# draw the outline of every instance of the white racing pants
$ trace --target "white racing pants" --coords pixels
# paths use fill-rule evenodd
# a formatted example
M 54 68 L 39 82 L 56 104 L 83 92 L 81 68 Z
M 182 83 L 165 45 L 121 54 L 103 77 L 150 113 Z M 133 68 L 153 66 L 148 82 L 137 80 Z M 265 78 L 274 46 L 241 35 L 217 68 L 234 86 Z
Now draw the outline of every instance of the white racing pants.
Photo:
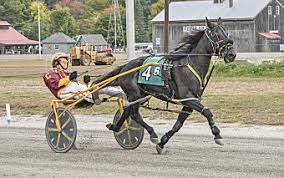
M 72 82 L 69 84 L 64 88 L 62 90 L 59 97 L 62 99 L 66 98 L 78 92 L 83 91 L 89 88 L 85 85 L 79 83 L 73 82 Z M 121 98 L 125 100 L 127 99 L 126 96 L 123 91 L 120 87 L 114 87 L 108 86 L 110 87 L 106 87 L 99 90 L 99 94 L 105 94 L 110 96 L 115 97 Z M 89 95 L 84 99 L 89 102 L 94 103 L 93 98 L 92 100 L 92 95 Z M 74 99 L 77 100 L 84 96 L 84 94 L 80 94 L 82 95 L 75 96 Z

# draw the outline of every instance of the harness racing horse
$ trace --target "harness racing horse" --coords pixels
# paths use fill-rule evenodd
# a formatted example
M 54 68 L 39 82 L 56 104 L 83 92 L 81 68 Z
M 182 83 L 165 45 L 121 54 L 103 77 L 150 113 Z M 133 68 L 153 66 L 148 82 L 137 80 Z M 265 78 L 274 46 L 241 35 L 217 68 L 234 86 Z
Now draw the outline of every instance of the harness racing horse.
M 107 124 L 108 129 L 118 132 L 123 123 L 129 116 L 146 129 L 150 135 L 150 140 L 156 144 L 157 153 L 161 154 L 165 145 L 174 134 L 183 126 L 184 122 L 193 111 L 194 110 L 200 113 L 207 118 L 211 131 L 217 144 L 222 145 L 220 131 L 214 121 L 212 112 L 208 108 L 201 104 L 200 99 L 203 91 L 202 90 L 203 84 L 209 69 L 212 56 L 216 56 L 223 57 L 226 63 L 232 62 L 235 60 L 236 54 L 233 45 L 233 41 L 229 38 L 228 34 L 222 25 L 222 21 L 220 17 L 216 25 L 214 24 L 206 18 L 206 29 L 204 30 L 194 31 L 183 39 L 178 47 L 165 58 L 171 61 L 169 85 L 168 87 L 138 84 L 137 80 L 139 73 L 138 71 L 117 79 L 114 83 L 119 84 L 127 96 L 128 100 L 131 104 L 127 107 L 125 109 L 119 121 L 115 124 Z M 179 100 L 183 106 L 173 127 L 163 135 L 159 143 L 158 137 L 153 128 L 143 121 L 139 111 L 140 106 L 147 101 L 147 97 L 151 95 L 159 99 L 166 101 L 171 102 L 173 98 Z M 93 84 L 93 85 L 118 74 L 142 65 L 144 61 L 147 57 L 140 57 L 129 62 L 98 78 Z

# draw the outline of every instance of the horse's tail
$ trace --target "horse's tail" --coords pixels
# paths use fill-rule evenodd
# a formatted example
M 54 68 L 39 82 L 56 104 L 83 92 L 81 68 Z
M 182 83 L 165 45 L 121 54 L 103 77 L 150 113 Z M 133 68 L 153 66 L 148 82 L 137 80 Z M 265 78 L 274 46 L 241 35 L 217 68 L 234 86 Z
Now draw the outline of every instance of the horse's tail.
M 94 85 L 103 81 L 109 78 L 119 74 L 120 73 L 122 69 L 122 68 L 127 64 L 123 65 L 117 67 L 113 70 L 97 78 L 92 84 L 93 85 Z M 116 80 L 111 83 L 106 86 L 117 86 L 119 85 L 117 81 Z

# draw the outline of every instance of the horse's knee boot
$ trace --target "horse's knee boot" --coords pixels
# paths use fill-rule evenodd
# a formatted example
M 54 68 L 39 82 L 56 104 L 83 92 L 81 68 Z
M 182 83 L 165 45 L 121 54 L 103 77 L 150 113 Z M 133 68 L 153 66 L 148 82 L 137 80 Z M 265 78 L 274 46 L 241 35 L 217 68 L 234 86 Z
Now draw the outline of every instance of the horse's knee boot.
M 212 112 L 208 109 L 210 108 L 204 107 L 201 112 L 201 114 L 205 116 L 207 118 L 212 118 L 213 116 Z
M 179 121 L 177 121 L 173 127 L 172 132 L 173 130 L 173 134 L 179 131 L 183 124 L 184 123 L 182 123 Z

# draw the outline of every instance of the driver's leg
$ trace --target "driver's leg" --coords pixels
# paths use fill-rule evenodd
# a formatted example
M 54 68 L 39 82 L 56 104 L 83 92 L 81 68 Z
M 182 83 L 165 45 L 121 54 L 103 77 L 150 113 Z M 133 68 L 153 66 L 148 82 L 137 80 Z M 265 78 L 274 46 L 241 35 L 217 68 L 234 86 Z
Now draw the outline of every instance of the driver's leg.
M 119 87 L 115 87 L 110 86 L 103 88 L 99 90 L 99 94 L 104 94 L 114 97 L 120 98 L 124 100 L 127 100 L 127 98 L 125 94 L 121 88 Z
M 62 100 L 63 99 L 67 97 L 71 96 L 76 93 L 82 91 L 86 90 L 87 88 L 88 87 L 84 85 L 79 83 L 73 82 L 72 82 L 64 88 L 62 90 L 59 96 Z M 94 102 L 92 98 L 92 95 L 88 95 L 85 99 L 87 101 L 92 103 Z M 77 100 L 82 97 L 83 97 L 83 94 L 79 95 L 78 95 L 73 98 Z

